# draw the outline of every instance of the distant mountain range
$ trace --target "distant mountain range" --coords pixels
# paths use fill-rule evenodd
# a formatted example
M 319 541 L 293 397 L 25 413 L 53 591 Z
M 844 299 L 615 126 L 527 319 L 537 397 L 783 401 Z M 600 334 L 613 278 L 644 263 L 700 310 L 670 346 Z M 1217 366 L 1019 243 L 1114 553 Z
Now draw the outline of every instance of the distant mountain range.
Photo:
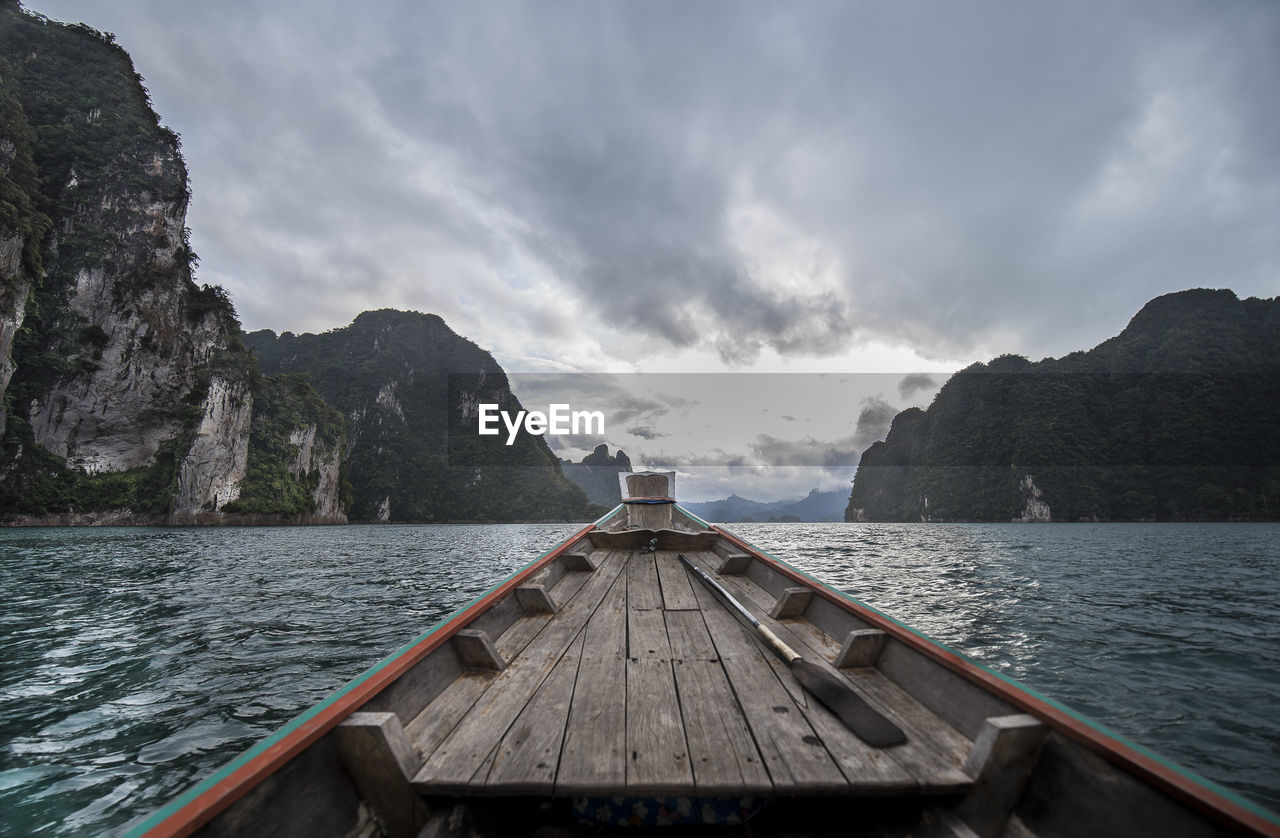
M 719 500 L 693 503 L 681 503 L 682 507 L 709 522 L 718 523 L 757 522 L 763 523 L 780 522 L 824 522 L 843 521 L 849 495 L 845 490 L 821 491 L 814 489 L 804 498 L 797 500 L 784 500 L 769 502 L 758 502 L 734 494 L 727 498 Z
M 621 491 L 618 474 L 632 471 L 632 465 L 627 455 L 620 449 L 615 456 L 610 456 L 607 445 L 601 444 L 590 454 L 577 463 L 567 459 L 561 460 L 561 467 L 564 475 L 583 490 L 591 502 L 609 507 L 616 505 L 621 501 Z

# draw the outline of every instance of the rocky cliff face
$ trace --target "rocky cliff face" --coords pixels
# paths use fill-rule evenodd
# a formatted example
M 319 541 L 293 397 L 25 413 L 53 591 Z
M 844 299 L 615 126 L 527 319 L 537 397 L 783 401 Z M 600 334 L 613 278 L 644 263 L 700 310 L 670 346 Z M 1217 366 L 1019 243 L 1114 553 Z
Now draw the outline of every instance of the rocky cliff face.
M 278 448 L 254 457 L 255 411 L 270 415 L 294 414 L 300 434 L 310 425 L 327 428 L 333 419 L 307 415 L 293 389 L 265 386 L 243 344 L 233 308 L 222 289 L 196 286 L 185 221 L 190 195 L 177 135 L 160 124 L 128 55 L 108 35 L 26 14 L 14 0 L 0 0 L 0 338 L 0 389 L 9 384 L 9 412 L 0 467 L 0 513 L 62 513 L 124 508 L 177 521 L 215 522 L 253 486 L 253 465 L 280 468 L 284 501 L 272 506 L 260 484 L 251 512 L 343 521 L 339 449 L 332 448 L 305 472 L 284 469 L 297 452 Z M 296 494 L 304 489 L 310 503 L 298 504 Z
M 632 471 L 632 465 L 627 455 L 620 449 L 614 457 L 609 454 L 607 445 L 602 444 L 576 464 L 566 459 L 561 462 L 564 475 L 581 488 L 592 502 L 611 507 L 621 502 L 621 489 L 618 477 L 619 473 Z
M 194 518 L 202 513 L 220 511 L 229 503 L 238 499 L 247 468 L 249 435 L 253 402 L 250 387 L 244 382 L 214 378 L 210 383 L 208 393 L 204 401 L 204 414 L 195 432 L 195 437 L 180 466 L 174 513 L 175 518 Z
M 316 485 L 311 495 L 315 503 L 315 514 L 323 518 L 332 518 L 345 515 L 341 505 L 342 463 L 343 447 L 339 445 L 326 445 L 317 441 L 318 426 L 312 423 L 303 428 L 297 428 L 290 434 L 289 443 L 297 447 L 297 456 L 288 466 L 288 471 L 298 479 L 305 479 L 313 473 L 316 477 Z
M 363 313 L 348 327 L 317 335 L 259 331 L 245 336 L 263 371 L 272 374 L 304 373 L 329 405 L 341 412 L 346 421 L 353 519 L 369 521 L 587 520 L 595 510 L 580 489 L 566 479 L 542 436 L 520 435 L 515 445 L 506 446 L 501 439 L 476 435 L 476 405 L 492 401 L 511 411 L 520 409 L 502 369 L 487 352 L 454 332 L 435 315 L 385 310 Z
M 1121 334 L 1088 351 L 1033 363 L 1018 356 L 1005 356 L 966 369 L 949 379 L 926 412 L 913 408 L 896 416 L 885 441 L 875 443 L 862 455 L 846 514 L 847 520 L 1274 520 L 1280 511 L 1280 335 L 1280 299 L 1239 299 L 1229 290 L 1195 289 L 1156 298 L 1143 307 Z
M 40 247 L 51 226 L 50 218 L 40 209 L 40 183 L 33 155 L 35 136 L 18 96 L 17 85 L 11 66 L 0 57 L 0 436 L 4 433 L 7 421 L 7 402 L 4 398 L 15 368 L 12 358 L 13 343 L 25 317 L 27 300 L 33 285 L 44 275 Z

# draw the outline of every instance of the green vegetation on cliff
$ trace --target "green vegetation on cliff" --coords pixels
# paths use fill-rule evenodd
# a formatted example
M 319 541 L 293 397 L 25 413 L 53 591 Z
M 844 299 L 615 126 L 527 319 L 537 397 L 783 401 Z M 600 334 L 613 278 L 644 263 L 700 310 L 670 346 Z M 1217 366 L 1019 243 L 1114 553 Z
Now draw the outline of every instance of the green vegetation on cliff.
M 223 507 L 225 512 L 276 515 L 313 515 L 317 510 L 314 494 L 320 482 L 319 470 L 307 467 L 291 470 L 289 465 L 299 459 L 300 445 L 295 440 L 299 432 L 314 428 L 313 446 L 320 450 L 338 452 L 339 458 L 345 451 L 346 425 L 341 414 L 326 404 L 311 386 L 306 375 L 294 374 L 265 377 L 255 374 L 253 390 L 254 407 L 246 475 L 240 486 L 239 498 Z M 346 479 L 344 460 L 341 478 L 343 508 L 350 507 L 352 489 Z
M 1121 334 L 1090 351 L 1034 363 L 1018 356 L 1006 356 L 962 370 L 946 383 L 927 411 L 907 410 L 896 417 L 885 441 L 873 444 L 862 456 L 846 514 L 846 520 L 1204 520 L 1280 518 L 1280 362 L 1280 299 L 1239 299 L 1230 291 L 1201 289 L 1162 296 L 1148 303 Z
M 0 335 L 13 335 L 12 347 L 0 340 L 0 383 L 9 420 L 0 425 L 0 512 L 42 514 L 126 509 L 156 515 L 210 511 L 208 499 L 196 497 L 194 510 L 176 510 L 184 482 L 223 498 L 247 432 L 247 476 L 239 483 L 241 510 L 286 516 L 313 512 L 319 472 L 337 470 L 346 425 L 301 379 L 264 380 L 243 344 L 234 309 L 223 288 L 196 285 L 185 215 L 190 196 L 178 135 L 161 124 L 127 52 L 111 36 L 81 25 L 62 24 L 23 10 L 15 0 L 0 0 L 0 258 L 6 264 L 14 241 L 21 240 L 21 272 L 4 269 L 0 284 Z M 212 421 L 206 398 L 215 379 L 253 397 L 250 427 L 207 428 Z M 298 464 L 300 446 L 289 441 L 299 431 L 314 435 L 314 448 L 328 458 L 323 469 Z M 212 474 L 191 456 L 199 435 L 212 442 L 224 474 Z
M 505 373 L 487 352 L 453 332 L 437 315 L 384 310 L 363 313 L 349 326 L 321 334 L 254 332 L 244 338 L 266 373 L 305 373 L 326 402 L 341 411 L 348 423 L 348 467 L 353 493 L 350 515 L 354 520 L 439 521 L 585 519 L 604 510 L 589 503 L 582 491 L 566 479 L 543 437 L 520 434 L 513 446 L 505 446 L 503 438 L 477 435 L 474 404 L 491 401 L 512 412 L 521 408 L 510 390 Z

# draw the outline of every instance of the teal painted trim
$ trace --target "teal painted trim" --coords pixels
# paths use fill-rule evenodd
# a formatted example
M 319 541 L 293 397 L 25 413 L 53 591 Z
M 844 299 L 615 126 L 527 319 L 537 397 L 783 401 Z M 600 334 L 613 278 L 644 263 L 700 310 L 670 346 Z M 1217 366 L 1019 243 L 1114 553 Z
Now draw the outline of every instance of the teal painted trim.
M 917 637 L 962 659 L 969 664 L 993 676 L 1024 693 L 1137 752 L 1170 770 L 1273 824 L 1280 825 L 1280 814 L 1271 811 L 1231 790 L 1197 774 L 1114 731 L 1097 721 L 1041 693 L 1002 673 L 993 670 L 974 660 L 964 653 L 936 640 L 920 631 L 895 619 L 845 592 L 835 588 L 733 533 L 734 537 L 742 541 L 759 553 L 801 575 L 817 586 L 823 588 L 860 607 L 872 612 Z
M 676 508 L 688 517 L 700 524 L 706 529 L 710 529 L 711 525 L 681 506 L 677 502 Z
M 529 567 L 570 541 L 573 536 L 559 542 L 532 561 L 514 572 L 434 626 L 373 666 L 322 701 L 301 714 L 202 781 L 171 801 L 122 835 L 122 838 L 140 838 L 192 801 L 230 776 L 237 770 L 282 740 L 369 679 L 434 634 L 446 627 L 463 613 Z M 620 505 L 600 520 L 604 520 L 617 511 Z
M 618 512 L 623 506 L 621 502 L 603 516 L 591 524 L 598 527 L 602 523 L 610 518 Z

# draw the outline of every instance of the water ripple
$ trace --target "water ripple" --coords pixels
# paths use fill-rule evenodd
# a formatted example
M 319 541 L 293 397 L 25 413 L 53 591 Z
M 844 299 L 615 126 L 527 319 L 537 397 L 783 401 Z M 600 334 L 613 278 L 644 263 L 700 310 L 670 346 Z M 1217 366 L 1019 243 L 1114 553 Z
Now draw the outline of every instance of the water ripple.
M 1280 811 L 1280 720 L 1271 709 L 1280 693 L 1280 527 L 1274 524 L 934 525 L 850 524 L 782 525 L 740 524 L 731 528 L 752 543 L 995 670 L 1015 678 L 1185 766 Z
M 147 814 L 575 530 L 573 525 L 340 527 L 336 528 L 9 530 L 0 533 L 0 742 L 0 828 L 3 835 L 114 833 Z M 1280 689 L 1280 527 L 1268 525 L 734 525 L 746 539 L 900 620 L 1073 707 L 1206 776 L 1280 809 L 1280 722 L 1271 711 Z
M 5 638 L 0 660 L 0 835 L 95 835 L 121 831 L 360 673 L 577 529 L 575 525 L 216 529 L 24 529 L 0 531 L 0 635 Z

